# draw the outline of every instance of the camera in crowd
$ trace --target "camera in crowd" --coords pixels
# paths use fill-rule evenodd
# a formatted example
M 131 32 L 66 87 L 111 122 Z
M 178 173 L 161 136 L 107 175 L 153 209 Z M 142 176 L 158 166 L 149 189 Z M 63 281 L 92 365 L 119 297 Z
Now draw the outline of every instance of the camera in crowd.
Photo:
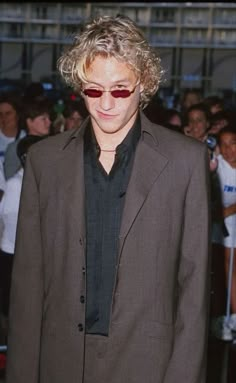
M 217 144 L 217 140 L 215 136 L 213 135 L 209 135 L 206 139 L 206 141 L 205 141 L 209 150 L 214 151 L 214 148 L 215 150 Z

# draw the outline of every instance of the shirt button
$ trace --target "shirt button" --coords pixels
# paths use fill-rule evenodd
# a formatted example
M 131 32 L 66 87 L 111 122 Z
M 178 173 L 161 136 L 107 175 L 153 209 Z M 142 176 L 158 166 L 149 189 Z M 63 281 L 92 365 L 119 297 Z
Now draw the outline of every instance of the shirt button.
M 85 302 L 85 298 L 82 294 L 80 297 L 80 302 L 83 303 Z
M 85 275 L 85 267 L 83 267 L 82 270 L 83 275 Z
M 78 326 L 79 331 L 82 332 L 83 330 L 83 324 L 79 323 Z

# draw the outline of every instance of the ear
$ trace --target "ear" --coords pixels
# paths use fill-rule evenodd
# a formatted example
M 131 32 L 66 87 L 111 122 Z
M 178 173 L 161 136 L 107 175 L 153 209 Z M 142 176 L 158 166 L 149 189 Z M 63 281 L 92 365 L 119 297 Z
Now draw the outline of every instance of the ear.
M 30 126 L 32 121 L 32 120 L 29 116 L 27 119 L 26 117 L 26 122 L 27 126 Z
M 185 135 L 189 136 L 190 134 L 190 130 L 188 126 L 185 126 L 183 129 Z

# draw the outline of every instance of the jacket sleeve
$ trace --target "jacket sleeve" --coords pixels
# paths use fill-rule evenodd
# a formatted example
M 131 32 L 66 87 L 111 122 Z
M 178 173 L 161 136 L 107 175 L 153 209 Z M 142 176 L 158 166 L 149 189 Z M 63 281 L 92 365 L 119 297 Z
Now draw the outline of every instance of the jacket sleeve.
M 40 226 L 39 203 L 39 198 L 36 180 L 30 158 L 29 153 L 24 173 L 17 227 L 15 254 L 12 276 L 10 300 L 9 327 L 6 380 L 9 383 L 38 383 L 39 375 L 39 363 L 40 341 L 42 315 L 43 295 L 42 253 Z
M 163 383 L 204 383 L 206 370 L 206 353 L 208 337 L 208 324 L 209 308 L 210 286 L 210 206 L 209 165 L 207 152 L 204 147 L 193 167 L 187 191 L 185 203 L 184 220 L 179 268 L 178 273 L 178 302 L 175 326 L 175 332 L 173 350 L 165 378 Z

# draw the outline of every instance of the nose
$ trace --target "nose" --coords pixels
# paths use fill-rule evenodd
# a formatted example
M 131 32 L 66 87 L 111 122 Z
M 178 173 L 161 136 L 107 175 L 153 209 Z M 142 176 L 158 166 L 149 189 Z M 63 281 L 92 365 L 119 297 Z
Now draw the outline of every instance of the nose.
M 100 106 L 103 110 L 107 110 L 106 111 L 111 109 L 114 108 L 115 102 L 114 98 L 109 91 L 107 92 L 104 91 L 101 97 L 100 98 Z
M 190 124 L 194 127 L 198 126 L 198 123 L 200 123 L 196 120 L 191 120 Z

